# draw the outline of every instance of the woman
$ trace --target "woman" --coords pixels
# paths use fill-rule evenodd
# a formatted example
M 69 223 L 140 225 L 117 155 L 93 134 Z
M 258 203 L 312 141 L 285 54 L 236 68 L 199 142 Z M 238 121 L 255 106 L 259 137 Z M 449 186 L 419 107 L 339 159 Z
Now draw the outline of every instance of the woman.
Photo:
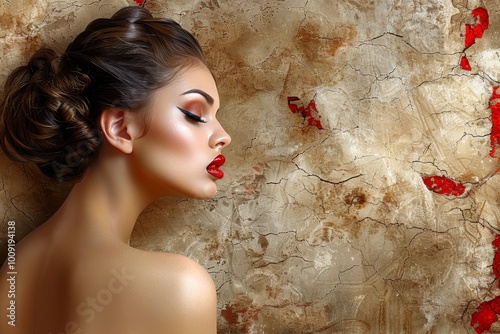
M 129 7 L 119 11 L 110 19 L 96 19 L 74 40 L 60 58 L 52 50 L 41 50 L 34 54 L 28 64 L 13 71 L 7 80 L 1 107 L 0 143 L 4 152 L 14 160 L 36 163 L 45 174 L 58 181 L 77 180 L 66 200 L 53 216 L 19 243 L 16 252 L 15 326 L 2 314 L 0 333 L 160 333 L 199 334 L 216 332 L 216 294 L 213 281 L 207 272 L 192 260 L 180 255 L 148 252 L 130 248 L 129 241 L 136 219 L 146 206 L 161 196 L 183 196 L 193 198 L 212 198 L 216 192 L 215 181 L 224 175 L 220 168 L 224 161 L 221 151 L 231 140 L 215 117 L 220 103 L 216 86 L 197 40 L 172 20 L 153 18 L 148 11 L 140 7 Z M 0 274 L 0 308 L 5 311 L 13 300 L 8 296 L 8 270 L 5 264 Z

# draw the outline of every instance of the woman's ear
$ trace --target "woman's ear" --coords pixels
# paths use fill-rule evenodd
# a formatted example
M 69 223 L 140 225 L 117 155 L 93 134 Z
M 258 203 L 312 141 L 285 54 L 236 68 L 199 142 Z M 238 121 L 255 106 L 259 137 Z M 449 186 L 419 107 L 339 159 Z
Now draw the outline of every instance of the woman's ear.
M 138 137 L 139 126 L 137 123 L 137 119 L 136 115 L 117 108 L 107 108 L 101 112 L 100 119 L 100 124 L 104 137 L 111 146 L 126 154 L 130 154 L 133 150 L 133 140 Z

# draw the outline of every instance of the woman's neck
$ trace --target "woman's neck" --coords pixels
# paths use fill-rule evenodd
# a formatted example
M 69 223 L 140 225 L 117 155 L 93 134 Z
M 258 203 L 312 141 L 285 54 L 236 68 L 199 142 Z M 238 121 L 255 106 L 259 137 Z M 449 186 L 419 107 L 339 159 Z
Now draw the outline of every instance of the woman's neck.
M 126 162 L 126 156 L 118 156 L 104 161 L 98 159 L 87 171 L 83 178 L 75 185 L 58 211 L 49 220 L 64 224 L 70 224 L 69 228 L 84 231 L 98 230 L 100 236 L 108 236 L 120 242 L 128 244 L 138 216 L 155 198 L 135 182 Z

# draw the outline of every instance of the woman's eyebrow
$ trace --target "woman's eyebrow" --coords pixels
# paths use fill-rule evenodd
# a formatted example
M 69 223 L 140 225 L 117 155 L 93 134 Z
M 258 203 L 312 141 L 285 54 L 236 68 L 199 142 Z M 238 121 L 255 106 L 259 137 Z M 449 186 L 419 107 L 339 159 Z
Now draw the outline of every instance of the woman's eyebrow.
M 182 95 L 186 95 L 194 93 L 202 95 L 205 98 L 209 105 L 213 105 L 214 103 L 214 98 L 212 97 L 207 93 L 202 90 L 198 89 L 192 89 L 180 94 Z

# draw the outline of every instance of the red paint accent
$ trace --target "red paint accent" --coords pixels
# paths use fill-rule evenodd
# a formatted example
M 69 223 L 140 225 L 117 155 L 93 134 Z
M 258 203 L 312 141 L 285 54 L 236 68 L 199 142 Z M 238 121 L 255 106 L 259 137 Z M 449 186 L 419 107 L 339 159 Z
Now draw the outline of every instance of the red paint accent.
M 489 16 L 488 11 L 484 8 L 479 7 L 473 10 L 471 14 L 474 18 L 476 22 L 475 24 L 466 24 L 465 29 L 465 38 L 464 42 L 465 46 L 465 50 L 472 46 L 476 41 L 476 39 L 481 38 L 483 35 L 484 31 L 488 29 L 489 25 Z M 470 71 L 471 69 L 469 62 L 467 58 L 464 53 L 461 59 L 460 63 L 462 70 Z
M 469 62 L 466 56 L 465 55 L 461 57 L 460 65 L 462 69 L 467 71 L 471 71 L 471 67 Z
M 433 191 L 439 194 L 442 194 L 448 196 L 452 195 L 453 196 L 459 196 L 463 194 L 465 190 L 465 186 L 450 179 L 444 176 L 431 176 L 427 177 L 422 177 L 423 181 L 429 190 Z
M 500 305 L 500 297 L 496 297 L 495 299 L 483 303 L 479 306 L 478 311 L 471 316 L 471 325 L 475 330 L 479 334 L 489 330 L 492 324 L 499 320 L 497 316 Z
M 318 111 L 314 100 L 311 100 L 305 109 L 303 105 L 298 105 L 291 102 L 300 101 L 300 98 L 293 96 L 290 97 L 287 97 L 288 107 L 292 113 L 299 113 L 308 121 L 308 125 L 317 127 L 319 130 L 323 129 L 322 125 L 320 120 L 321 116 Z
M 299 106 L 295 104 L 294 104 L 290 102 L 300 101 L 300 98 L 296 97 L 289 97 L 287 98 L 288 104 L 288 106 L 292 113 L 301 113 L 305 110 L 304 109 L 303 105 Z
M 307 118 L 308 124 L 311 126 L 316 126 L 319 130 L 320 128 L 321 131 L 322 127 L 320 120 L 321 116 L 318 111 L 316 107 L 315 102 L 314 100 L 311 100 L 309 104 L 303 113 L 303 116 Z
M 233 330 L 238 330 L 234 333 L 250 333 L 250 327 L 252 322 L 258 319 L 259 311 L 251 306 L 248 308 L 244 305 L 240 303 L 233 304 L 227 303 L 221 311 L 221 315 L 224 320 L 230 325 Z
M 471 325 L 478 334 L 481 334 L 491 328 L 492 324 L 498 321 L 498 314 L 500 314 L 500 295 L 491 300 L 486 301 L 479 305 L 477 312 L 473 313 L 471 317 Z M 465 50 L 473 45 L 477 38 L 481 38 L 485 30 L 487 30 L 489 25 L 489 16 L 487 10 L 483 8 L 477 8 L 472 11 L 472 15 L 476 21 L 474 25 L 466 24 L 465 43 Z M 490 156 L 495 158 L 495 153 L 498 145 L 500 145 L 500 94 L 497 93 L 498 87 L 494 87 L 492 95 L 490 98 L 490 104 L 492 124 L 492 128 L 490 138 L 491 147 Z M 492 268 L 497 283 L 500 288 L 500 235 L 497 235 L 495 239 L 492 243 L 495 251 Z M 471 67 L 465 54 L 461 57 L 460 65 L 463 70 L 470 71 Z M 434 190 L 430 188 L 426 182 L 429 189 Z
M 500 277 L 500 235 L 497 235 L 495 239 L 492 243 L 494 248 L 496 250 L 493 262 L 492 269 L 496 279 L 498 280 Z M 500 287 L 500 279 L 498 282 L 498 286 Z
M 491 300 L 483 302 L 478 308 L 478 311 L 472 314 L 471 319 L 471 325 L 475 330 L 478 334 L 482 334 L 484 331 L 488 331 L 491 327 L 492 324 L 498 321 L 498 314 L 500 314 L 500 295 Z M 500 277 L 500 235 L 496 235 L 495 239 L 492 243 L 495 250 L 495 254 L 493 264 L 493 272 L 497 281 Z M 498 283 L 500 287 L 500 281 L 496 282 Z
M 493 92 L 490 98 L 490 106 L 491 114 L 492 128 L 490 136 L 490 142 L 491 146 L 490 155 L 491 157 L 495 158 L 495 155 L 497 147 L 500 143 L 500 95 L 498 92 L 498 86 L 493 87 Z
M 138 5 L 142 6 L 144 2 L 144 0 L 134 0 Z
M 228 324 L 233 325 L 238 324 L 239 320 L 239 316 L 238 313 L 235 312 L 233 308 L 230 304 L 226 304 L 224 309 L 221 310 L 221 316 L 225 319 Z
M 465 48 L 469 48 L 471 46 L 475 43 L 476 38 L 482 38 L 484 31 L 488 29 L 489 23 L 489 18 L 488 11 L 483 8 L 477 8 L 472 11 L 472 16 L 478 21 L 475 25 L 466 24 L 465 43 Z

